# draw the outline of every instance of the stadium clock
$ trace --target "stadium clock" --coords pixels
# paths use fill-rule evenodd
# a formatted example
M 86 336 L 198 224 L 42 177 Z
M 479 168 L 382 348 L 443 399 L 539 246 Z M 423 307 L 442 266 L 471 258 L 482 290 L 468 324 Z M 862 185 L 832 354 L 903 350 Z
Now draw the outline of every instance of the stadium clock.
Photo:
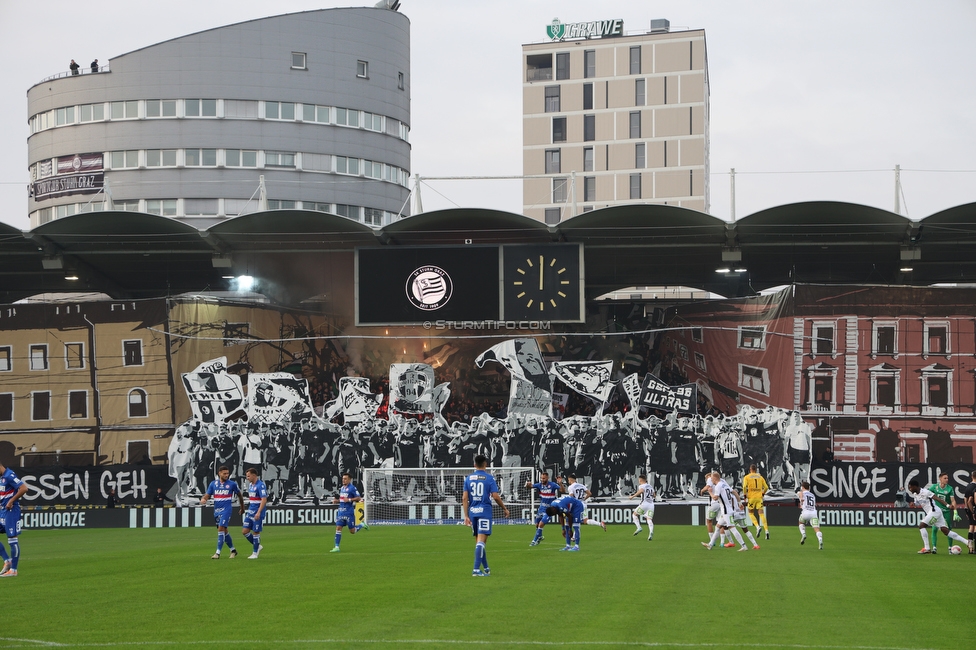
M 506 320 L 541 320 L 563 322 L 582 322 L 582 248 L 578 245 L 552 244 L 554 245 L 518 246 L 505 245 L 503 255 L 503 272 L 504 316 Z

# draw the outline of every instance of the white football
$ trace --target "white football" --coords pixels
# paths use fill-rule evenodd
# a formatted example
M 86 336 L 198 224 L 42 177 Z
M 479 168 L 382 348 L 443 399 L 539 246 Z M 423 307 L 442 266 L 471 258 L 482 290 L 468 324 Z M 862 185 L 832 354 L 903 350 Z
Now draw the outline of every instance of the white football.
M 951 554 L 956 555 L 960 555 L 962 552 L 962 548 L 958 545 L 952 545 L 949 550 Z

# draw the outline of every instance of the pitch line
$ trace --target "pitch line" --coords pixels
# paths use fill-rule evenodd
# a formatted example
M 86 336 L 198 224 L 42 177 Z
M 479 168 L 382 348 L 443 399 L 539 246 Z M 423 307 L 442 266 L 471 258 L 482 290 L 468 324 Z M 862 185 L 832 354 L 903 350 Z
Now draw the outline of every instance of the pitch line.
M 786 648 L 798 650 L 930 650 L 934 649 L 893 646 L 788 644 L 756 643 L 714 643 L 590 641 L 544 641 L 516 640 L 502 641 L 439 639 L 344 639 L 240 640 L 200 640 L 154 641 L 88 642 L 61 643 L 42 640 L 0 637 L 0 642 L 14 641 L 14 645 L 2 644 L 1 648 L 25 648 L 48 647 L 77 648 L 102 647 L 199 645 L 237 644 L 260 645 L 267 644 L 280 645 L 287 644 L 300 645 L 323 644 L 368 644 L 391 645 L 397 644 L 479 646 L 487 647 L 528 646 L 628 647 L 641 648 L 726 648 L 731 646 L 746 648 Z

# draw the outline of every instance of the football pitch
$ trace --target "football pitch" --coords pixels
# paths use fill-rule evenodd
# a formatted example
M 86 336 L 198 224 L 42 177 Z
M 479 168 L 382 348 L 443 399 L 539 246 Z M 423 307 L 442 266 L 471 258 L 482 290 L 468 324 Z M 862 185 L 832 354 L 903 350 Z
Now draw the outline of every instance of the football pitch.
M 825 549 L 818 552 L 813 532 L 802 547 L 796 528 L 775 527 L 759 552 L 701 548 L 705 527 L 661 525 L 650 542 L 630 526 L 583 527 L 580 553 L 563 553 L 557 527 L 548 527 L 545 542 L 530 549 L 531 526 L 497 526 L 487 546 L 492 577 L 472 578 L 473 542 L 469 529 L 459 526 L 379 526 L 342 539 L 342 552 L 332 553 L 334 527 L 267 527 L 261 537 L 265 548 L 258 560 L 245 559 L 250 551 L 238 528 L 231 528 L 240 556 L 213 561 L 215 529 L 115 529 L 24 531 L 19 576 L 1 581 L 5 604 L 0 626 L 0 647 L 136 647 L 383 648 L 697 647 L 724 648 L 972 648 L 971 626 L 965 624 L 976 566 L 972 555 L 948 556 L 944 536 L 937 556 L 917 556 L 921 540 L 915 529 L 825 528 Z

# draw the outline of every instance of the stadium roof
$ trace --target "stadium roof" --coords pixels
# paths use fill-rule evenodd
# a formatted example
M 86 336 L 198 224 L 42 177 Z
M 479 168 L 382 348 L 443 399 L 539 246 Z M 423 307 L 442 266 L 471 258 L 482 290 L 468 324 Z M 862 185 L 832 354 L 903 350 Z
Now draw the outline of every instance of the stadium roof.
M 741 295 L 786 283 L 857 283 L 926 285 L 945 282 L 976 282 L 976 203 L 958 206 L 917 221 L 872 207 L 838 202 L 806 202 L 767 209 L 730 223 L 700 212 L 667 205 L 627 205 L 587 212 L 551 227 L 518 214 L 492 210 L 460 208 L 426 213 L 375 229 L 337 215 L 301 210 L 276 210 L 243 215 L 202 230 L 170 218 L 130 212 L 91 212 L 56 220 L 25 232 L 0 222 L 0 300 L 9 302 L 40 293 L 96 290 L 118 298 L 156 297 L 229 288 L 227 276 L 248 275 L 263 279 L 270 298 L 290 305 L 319 294 L 349 295 L 336 287 L 353 282 L 354 249 L 361 247 L 569 242 L 584 245 L 587 298 L 629 286 L 690 286 L 725 295 Z

